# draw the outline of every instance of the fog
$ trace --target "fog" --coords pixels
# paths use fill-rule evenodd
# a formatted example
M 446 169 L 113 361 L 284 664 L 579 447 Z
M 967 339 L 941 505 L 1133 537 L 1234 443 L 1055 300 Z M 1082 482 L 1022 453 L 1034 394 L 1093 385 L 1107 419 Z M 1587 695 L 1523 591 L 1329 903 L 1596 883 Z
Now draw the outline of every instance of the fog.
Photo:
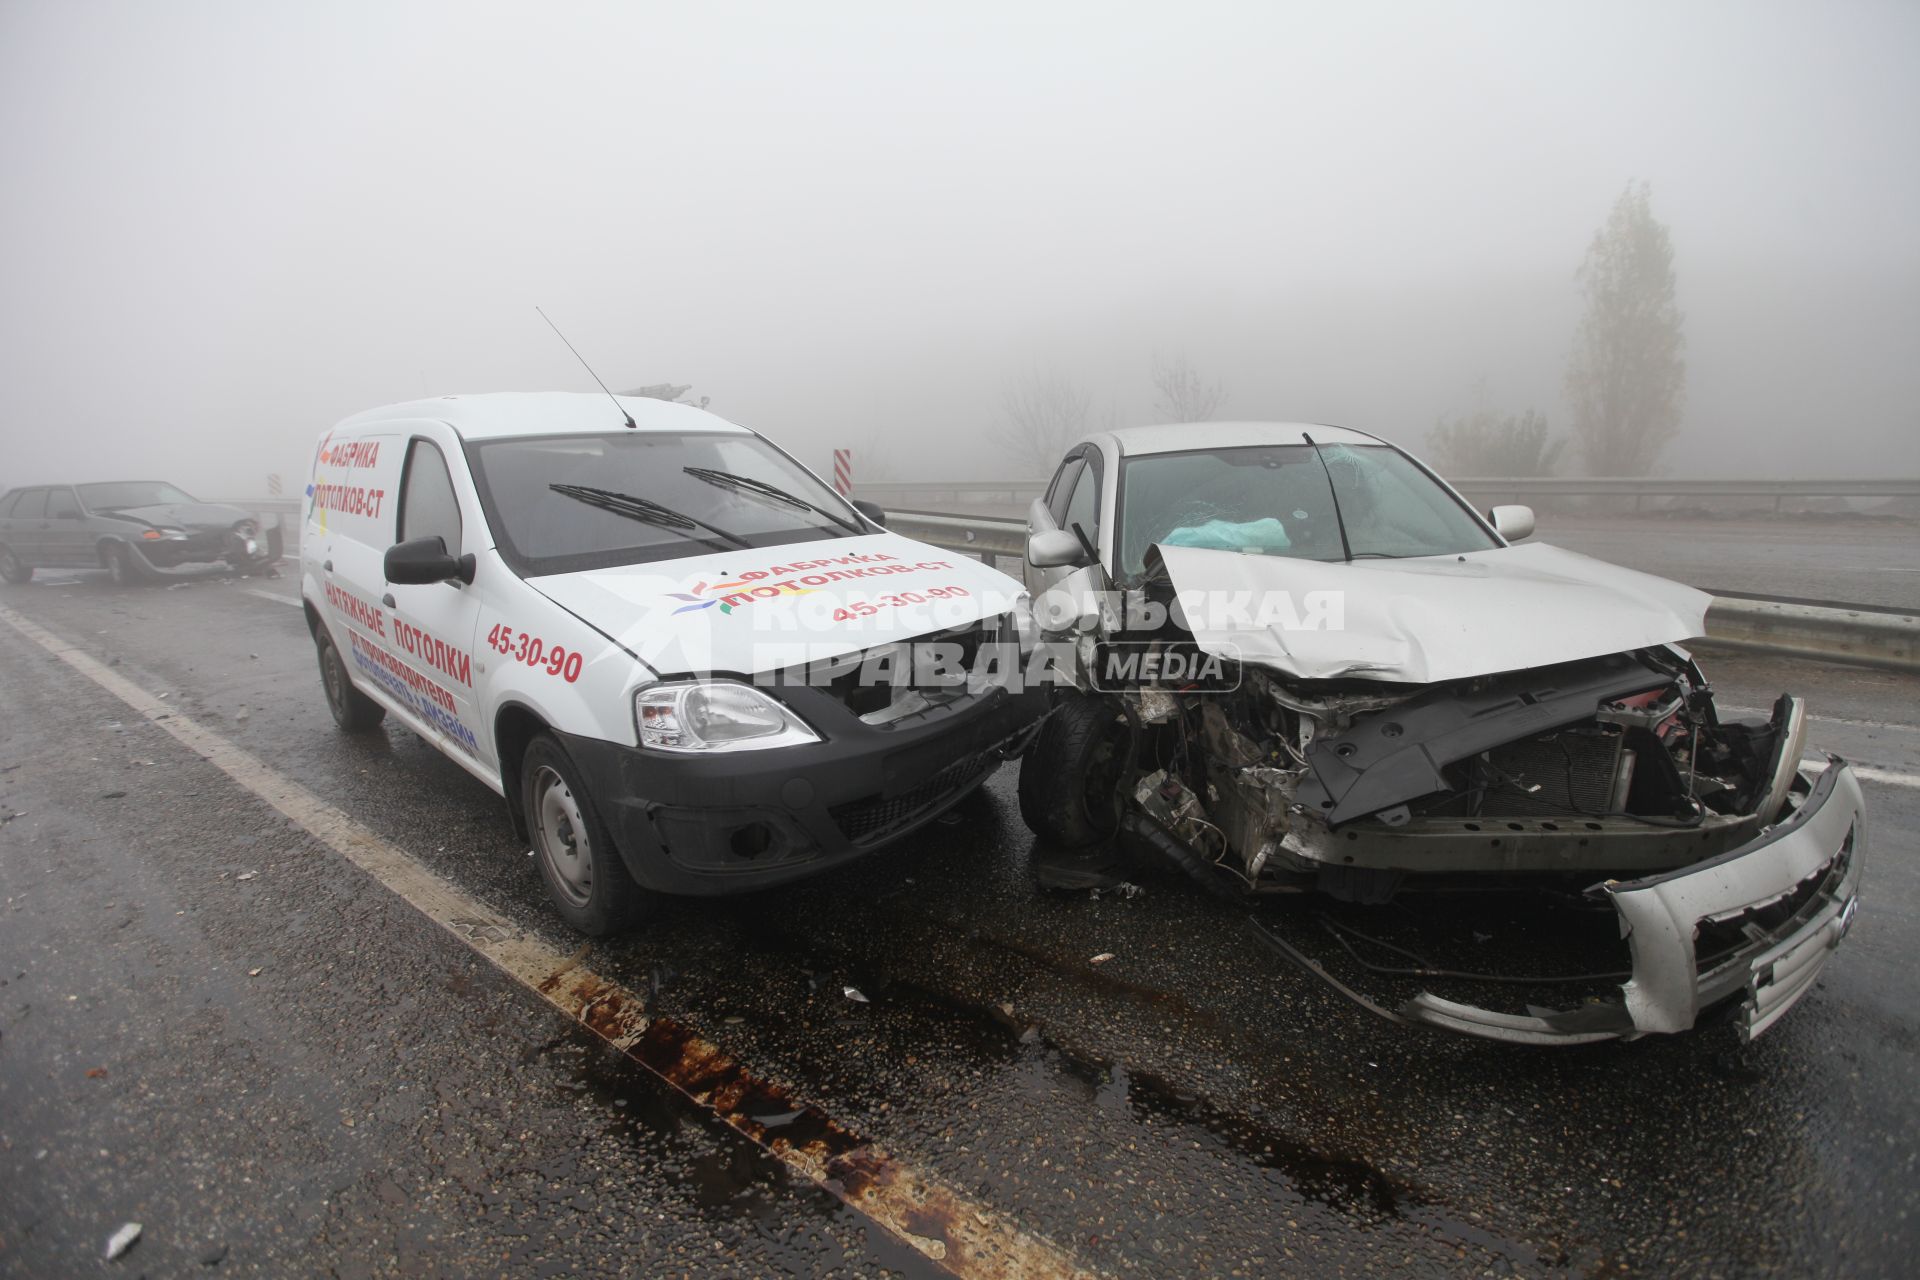
M 612 386 L 675 381 L 821 465 L 832 446 L 855 447 L 857 474 L 995 476 L 1008 468 L 991 443 L 1005 383 L 1034 368 L 1063 369 L 1117 422 L 1152 421 L 1152 360 L 1177 354 L 1227 387 L 1229 417 L 1306 418 L 1357 425 L 1418 448 L 1439 414 L 1466 408 L 1480 379 L 1502 408 L 1540 408 L 1564 432 L 1563 376 L 1579 305 L 1573 272 L 1627 182 L 1650 182 L 1654 214 L 1671 229 L 1691 374 L 1684 431 L 1660 462 L 1673 475 L 1920 475 L 1920 10 L 1911 4 L 1401 5 L 887 5 L 106 4 L 9 0 L 0 10 L 0 343 L 0 482 L 167 477 L 209 496 L 255 496 L 273 471 L 300 485 L 314 436 L 347 413 L 424 394 L 592 386 L 533 309 L 542 305 Z

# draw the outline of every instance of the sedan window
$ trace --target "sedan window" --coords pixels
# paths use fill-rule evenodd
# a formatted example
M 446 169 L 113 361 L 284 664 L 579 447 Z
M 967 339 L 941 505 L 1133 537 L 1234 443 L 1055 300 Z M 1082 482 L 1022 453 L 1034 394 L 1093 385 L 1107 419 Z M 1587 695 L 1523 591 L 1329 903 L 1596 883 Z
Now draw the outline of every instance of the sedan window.
M 1326 561 L 1431 556 L 1489 549 L 1500 545 L 1454 496 L 1398 449 L 1386 445 L 1288 444 L 1140 456 L 1126 461 L 1122 475 L 1121 573 L 1129 577 L 1142 572 L 1146 550 L 1155 542 Z
M 79 519 L 83 514 L 71 490 L 62 488 L 49 491 L 47 502 L 47 519 Z

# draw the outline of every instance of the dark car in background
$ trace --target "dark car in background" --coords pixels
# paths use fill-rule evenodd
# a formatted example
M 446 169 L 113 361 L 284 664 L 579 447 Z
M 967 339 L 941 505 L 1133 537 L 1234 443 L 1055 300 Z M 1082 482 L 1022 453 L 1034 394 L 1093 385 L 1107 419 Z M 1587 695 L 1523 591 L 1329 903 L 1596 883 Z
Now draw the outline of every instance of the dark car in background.
M 223 563 L 242 573 L 267 569 L 282 557 L 281 533 L 277 527 L 262 530 L 253 515 L 237 507 L 200 502 L 172 484 L 154 481 L 122 481 L 69 485 L 26 486 L 0 494 L 0 577 L 9 583 L 26 583 L 38 568 L 106 568 L 118 583 L 132 583 L 194 567 Z

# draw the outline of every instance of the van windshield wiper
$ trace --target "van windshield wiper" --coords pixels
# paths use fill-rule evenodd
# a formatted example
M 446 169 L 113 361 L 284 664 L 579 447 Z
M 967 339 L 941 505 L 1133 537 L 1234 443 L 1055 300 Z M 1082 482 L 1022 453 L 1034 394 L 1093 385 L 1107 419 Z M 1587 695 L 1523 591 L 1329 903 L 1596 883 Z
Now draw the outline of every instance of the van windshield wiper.
M 860 534 L 864 531 L 817 505 L 770 482 L 728 471 L 703 467 L 687 466 L 682 468 L 683 472 L 707 483 L 759 496 L 814 513 L 851 533 Z
M 651 500 L 619 492 L 575 484 L 551 483 L 551 490 L 591 506 L 659 527 L 687 530 L 698 528 L 705 529 L 716 537 L 693 539 L 719 549 L 744 548 L 751 545 L 745 538 Z

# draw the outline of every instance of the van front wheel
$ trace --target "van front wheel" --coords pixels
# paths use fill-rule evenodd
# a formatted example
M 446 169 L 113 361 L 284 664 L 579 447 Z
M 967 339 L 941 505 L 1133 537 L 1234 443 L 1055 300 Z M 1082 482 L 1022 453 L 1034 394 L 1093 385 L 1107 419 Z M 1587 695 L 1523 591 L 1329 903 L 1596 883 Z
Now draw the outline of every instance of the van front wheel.
M 386 710 L 353 686 L 346 672 L 338 650 L 325 630 L 321 627 L 316 633 L 315 638 L 325 694 L 331 714 L 340 728 L 351 733 L 366 732 L 378 727 L 384 719 Z
M 527 746 L 520 772 L 522 806 L 534 852 L 550 900 L 566 924 L 595 938 L 619 932 L 637 921 L 651 904 L 651 896 L 633 881 L 570 757 L 553 737 L 542 733 Z

